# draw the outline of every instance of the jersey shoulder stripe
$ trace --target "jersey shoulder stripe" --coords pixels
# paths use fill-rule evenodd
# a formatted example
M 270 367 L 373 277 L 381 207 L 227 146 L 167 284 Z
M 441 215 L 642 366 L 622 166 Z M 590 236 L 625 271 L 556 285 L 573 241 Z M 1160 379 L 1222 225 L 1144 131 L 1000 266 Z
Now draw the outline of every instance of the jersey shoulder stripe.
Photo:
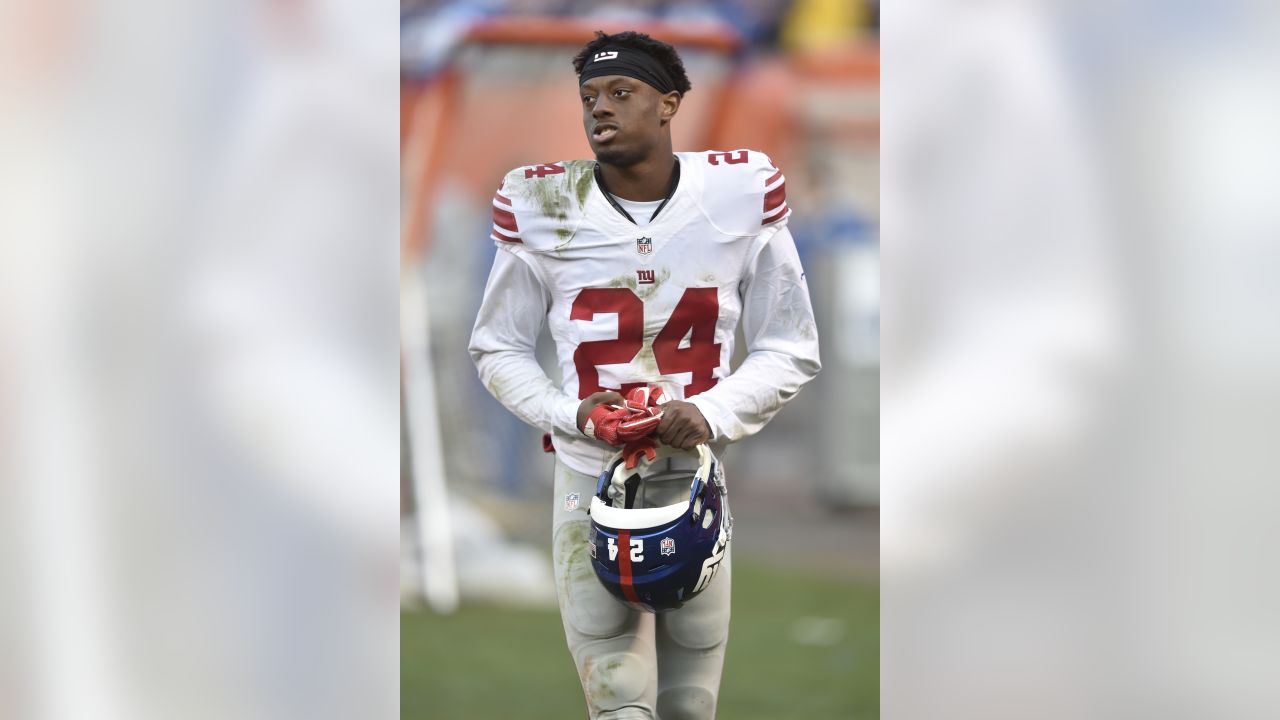
M 762 225 L 770 225 L 789 215 L 789 209 L 786 202 L 785 183 L 785 178 L 781 170 L 778 170 L 765 181 L 765 190 L 763 205 Z
M 518 223 L 510 199 L 503 194 L 505 184 L 495 193 L 492 203 L 493 229 L 491 236 L 495 241 L 522 243 Z
M 587 198 L 594 183 L 593 161 L 574 160 L 517 167 L 507 173 L 493 199 L 493 228 L 491 237 L 500 242 L 519 242 L 530 252 L 551 251 L 572 237 L 582 219 Z
M 679 154 L 686 165 L 692 165 L 699 179 L 698 197 L 703 210 L 716 227 L 728 235 L 749 236 L 760 233 L 763 227 L 776 225 L 789 217 L 790 211 L 786 201 L 785 178 L 782 172 L 764 152 L 746 149 L 727 151 L 709 151 Z

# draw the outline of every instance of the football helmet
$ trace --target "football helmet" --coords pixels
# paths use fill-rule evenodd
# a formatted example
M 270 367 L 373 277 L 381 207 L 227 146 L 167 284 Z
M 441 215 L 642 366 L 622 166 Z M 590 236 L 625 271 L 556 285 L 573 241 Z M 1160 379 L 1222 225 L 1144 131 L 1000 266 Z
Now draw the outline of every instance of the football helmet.
M 626 451 L 615 454 L 599 477 L 596 493 L 590 504 L 591 529 L 588 540 L 592 566 L 600 582 L 619 600 L 642 611 L 659 612 L 680 608 L 712 583 L 731 539 L 732 526 L 721 464 L 708 446 L 699 444 L 693 452 L 660 445 L 653 457 L 640 456 L 633 468 L 628 468 Z M 681 501 L 657 507 L 645 507 L 642 500 L 649 489 L 661 482 Z M 692 459 L 696 452 L 697 470 L 670 469 L 682 459 Z M 684 484 L 674 482 L 689 479 L 687 497 L 682 490 Z M 662 497 L 662 492 L 648 492 L 650 496 Z

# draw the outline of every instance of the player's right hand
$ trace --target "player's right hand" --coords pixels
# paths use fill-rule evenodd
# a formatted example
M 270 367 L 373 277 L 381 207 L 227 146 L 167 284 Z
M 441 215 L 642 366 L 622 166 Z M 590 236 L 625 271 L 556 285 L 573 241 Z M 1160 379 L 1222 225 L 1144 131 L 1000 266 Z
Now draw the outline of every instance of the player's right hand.
M 589 437 L 595 437 L 594 433 L 588 431 L 587 424 L 593 410 L 599 407 L 618 406 L 625 406 L 625 400 L 621 394 L 615 391 L 604 391 L 594 393 L 584 398 L 577 409 L 576 420 L 579 430 Z
M 614 446 L 620 446 L 651 434 L 656 430 L 662 417 L 662 412 L 655 402 L 662 392 L 657 388 L 638 388 L 632 390 L 625 400 L 619 393 L 607 391 L 592 394 L 583 400 L 578 409 L 577 418 L 578 425 L 583 434 Z
M 624 398 L 619 393 L 611 391 L 592 393 L 580 403 L 577 414 L 578 427 L 583 434 L 611 445 L 620 445 L 624 442 L 618 435 L 621 424 L 631 415 L 631 411 L 626 407 Z

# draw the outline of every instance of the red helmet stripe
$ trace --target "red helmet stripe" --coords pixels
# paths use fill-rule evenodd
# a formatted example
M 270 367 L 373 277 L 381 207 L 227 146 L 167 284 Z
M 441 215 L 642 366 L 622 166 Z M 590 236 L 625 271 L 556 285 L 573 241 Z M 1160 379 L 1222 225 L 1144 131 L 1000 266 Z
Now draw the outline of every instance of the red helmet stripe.
M 629 601 L 636 603 L 641 602 L 634 590 L 632 569 L 630 558 L 630 532 L 626 530 L 619 530 L 618 541 L 618 551 L 620 582 L 624 594 Z

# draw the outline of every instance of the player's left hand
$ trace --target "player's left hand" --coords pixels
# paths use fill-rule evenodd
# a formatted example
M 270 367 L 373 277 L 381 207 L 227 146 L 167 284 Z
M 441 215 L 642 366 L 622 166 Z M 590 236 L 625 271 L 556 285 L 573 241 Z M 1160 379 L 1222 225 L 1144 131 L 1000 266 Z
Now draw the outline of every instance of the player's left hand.
M 709 442 L 712 436 L 708 422 L 696 405 L 681 400 L 671 400 L 663 405 L 663 417 L 657 429 L 658 438 L 666 445 L 689 451 L 701 443 Z

